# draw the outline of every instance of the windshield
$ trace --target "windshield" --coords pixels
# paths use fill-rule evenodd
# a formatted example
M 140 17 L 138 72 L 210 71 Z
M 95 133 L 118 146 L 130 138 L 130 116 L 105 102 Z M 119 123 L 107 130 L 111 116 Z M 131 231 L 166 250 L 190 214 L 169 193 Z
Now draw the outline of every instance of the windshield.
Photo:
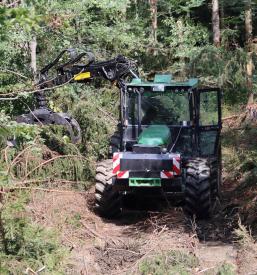
M 162 124 L 169 125 L 180 125 L 182 121 L 190 121 L 189 102 L 188 93 L 184 92 L 183 93 L 171 92 L 159 92 L 161 93 L 153 92 L 146 92 L 142 94 L 141 103 L 141 108 L 140 108 L 142 120 L 142 125 L 149 125 L 154 124 L 158 125 Z M 129 124 L 133 125 L 138 123 L 138 95 L 134 93 L 129 93 Z

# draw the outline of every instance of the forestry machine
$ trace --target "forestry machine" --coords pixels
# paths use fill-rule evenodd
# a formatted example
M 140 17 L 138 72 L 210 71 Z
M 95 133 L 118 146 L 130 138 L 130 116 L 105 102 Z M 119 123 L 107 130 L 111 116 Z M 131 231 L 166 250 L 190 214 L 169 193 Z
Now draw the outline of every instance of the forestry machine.
M 208 218 L 211 214 L 214 203 L 219 194 L 219 188 L 221 181 L 221 153 L 220 134 L 222 126 L 221 121 L 221 91 L 216 88 L 199 88 L 198 79 L 191 79 L 181 82 L 174 81 L 170 74 L 157 74 L 151 82 L 144 81 L 137 76 L 135 62 L 121 56 L 105 62 L 95 62 L 92 54 L 84 53 L 73 58 L 65 64 L 57 67 L 57 76 L 48 80 L 47 71 L 57 64 L 63 52 L 56 59 L 42 70 L 39 84 L 41 89 L 36 96 L 38 101 L 39 109 L 19 118 L 19 121 L 30 123 L 59 124 L 65 125 L 71 134 L 73 141 L 77 143 L 80 139 L 80 131 L 78 123 L 72 118 L 66 114 L 57 114 L 46 107 L 45 90 L 53 86 L 74 82 L 88 82 L 98 76 L 116 83 L 120 91 L 120 116 L 116 131 L 110 139 L 110 147 L 109 158 L 98 163 L 96 168 L 95 207 L 98 213 L 105 218 L 116 218 L 121 214 L 125 197 L 140 198 L 151 203 L 151 198 L 160 198 L 164 201 L 171 201 L 178 197 L 182 199 L 185 213 L 198 218 Z M 86 55 L 88 56 L 88 64 L 79 64 L 80 59 Z M 77 136 L 73 133 L 76 128 Z

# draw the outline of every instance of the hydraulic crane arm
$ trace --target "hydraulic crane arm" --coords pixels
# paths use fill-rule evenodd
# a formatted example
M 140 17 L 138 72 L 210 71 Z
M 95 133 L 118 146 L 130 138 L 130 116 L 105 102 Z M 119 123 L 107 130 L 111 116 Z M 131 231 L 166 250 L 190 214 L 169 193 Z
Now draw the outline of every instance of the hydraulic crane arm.
M 50 89 L 60 85 L 77 82 L 80 83 L 88 83 L 97 78 L 102 78 L 115 83 L 120 89 L 124 89 L 124 84 L 126 77 L 130 76 L 134 78 L 138 77 L 136 73 L 137 69 L 135 62 L 120 55 L 113 59 L 101 62 L 96 62 L 93 54 L 87 52 L 77 55 L 73 49 L 68 49 L 63 51 L 51 62 L 40 71 L 37 87 L 41 90 L 35 94 L 37 104 L 37 108 L 29 113 L 16 118 L 16 121 L 20 123 L 35 124 L 43 124 L 45 125 L 50 124 L 63 125 L 69 133 L 73 143 L 79 143 L 81 140 L 81 130 L 77 121 L 68 114 L 54 112 L 48 107 L 46 93 Z M 59 65 L 62 56 L 67 52 L 70 54 L 70 58 L 66 63 Z M 56 74 L 50 79 L 48 72 L 55 67 L 56 69 Z M 87 64 L 79 63 L 83 57 L 87 56 Z
M 56 69 L 57 74 L 55 78 L 47 83 L 42 85 L 43 86 L 59 85 L 69 81 L 70 82 L 88 82 L 93 79 L 98 78 L 103 78 L 110 81 L 118 81 L 123 79 L 130 75 L 134 77 L 138 77 L 135 72 L 137 70 L 135 62 L 119 54 L 116 58 L 105 61 L 100 62 L 96 62 L 93 54 L 86 52 L 78 55 L 71 59 L 67 62 L 65 64 L 59 65 Z M 53 67 L 58 64 L 61 57 L 67 50 L 61 52 L 56 59 L 45 67 L 40 71 L 41 79 L 41 83 L 47 79 L 48 71 Z M 78 63 L 86 55 L 88 59 L 88 64 Z

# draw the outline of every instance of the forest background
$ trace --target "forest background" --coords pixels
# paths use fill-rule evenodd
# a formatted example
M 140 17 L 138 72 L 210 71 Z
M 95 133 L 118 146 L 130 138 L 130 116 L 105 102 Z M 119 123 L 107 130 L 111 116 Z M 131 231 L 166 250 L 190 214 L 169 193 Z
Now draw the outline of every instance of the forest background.
M 42 265 L 47 265 L 50 271 L 60 270 L 64 253 L 55 236 L 36 225 L 23 213 L 30 198 L 30 188 L 47 188 L 65 184 L 76 185 L 75 189 L 83 190 L 89 187 L 93 176 L 95 162 L 105 157 L 108 151 L 108 139 L 115 129 L 118 111 L 118 93 L 116 88 L 107 83 L 94 83 L 90 85 L 70 84 L 49 92 L 49 103 L 52 109 L 71 113 L 81 125 L 83 138 L 81 145 L 74 145 L 57 129 L 46 127 L 21 125 L 11 121 L 13 117 L 28 112 L 35 104 L 33 96 L 35 82 L 38 70 L 51 61 L 61 51 L 66 48 L 75 48 L 79 51 L 92 51 L 98 60 L 106 60 L 119 54 L 137 60 L 142 78 L 151 79 L 155 73 L 171 72 L 175 78 L 198 77 L 203 85 L 221 87 L 224 92 L 224 114 L 230 115 L 235 110 L 245 110 L 246 105 L 254 104 L 257 85 L 257 76 L 255 72 L 257 47 L 257 16 L 257 2 L 248 0 L 103 0 L 60 1 L 56 0 L 3 0 L 0 4 L 0 113 L 1 132 L 0 190 L 0 273 L 18 269 L 23 270 L 28 266 L 36 269 Z M 7 143 L 14 137 L 16 141 L 15 147 Z

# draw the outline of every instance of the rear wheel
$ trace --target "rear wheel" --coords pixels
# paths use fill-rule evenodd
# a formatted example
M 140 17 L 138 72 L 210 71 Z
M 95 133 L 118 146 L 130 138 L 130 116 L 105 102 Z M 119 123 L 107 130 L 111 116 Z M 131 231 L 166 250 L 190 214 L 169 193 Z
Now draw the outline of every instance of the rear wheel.
M 187 214 L 191 216 L 195 215 L 198 218 L 206 218 L 210 217 L 212 200 L 211 195 L 211 184 L 210 177 L 211 179 L 210 169 L 207 160 L 198 158 L 188 161 L 186 169 L 186 178 L 185 199 L 185 203 L 184 210 Z
M 210 160 L 210 171 L 211 177 L 210 175 L 211 181 L 211 187 L 212 197 L 214 200 L 219 197 L 220 197 L 220 193 L 221 177 L 222 177 L 221 172 L 221 165 L 217 159 L 213 159 L 215 160 Z
M 95 207 L 100 216 L 107 218 L 117 218 L 121 213 L 121 197 L 119 193 L 113 189 L 113 183 L 112 164 L 112 160 L 108 159 L 98 163 L 96 170 L 96 174 L 95 181 L 96 179 L 95 192 Z

